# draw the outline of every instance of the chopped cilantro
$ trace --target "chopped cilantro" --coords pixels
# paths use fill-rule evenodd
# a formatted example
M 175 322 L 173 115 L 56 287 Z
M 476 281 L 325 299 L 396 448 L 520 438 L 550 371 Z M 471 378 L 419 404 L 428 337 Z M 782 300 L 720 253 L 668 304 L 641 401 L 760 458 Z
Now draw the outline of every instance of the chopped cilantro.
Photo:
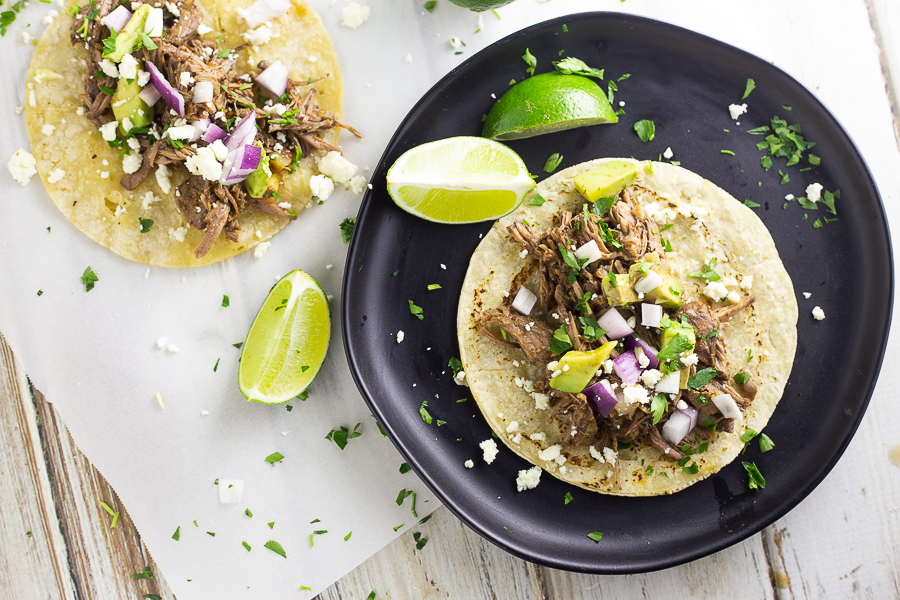
M 740 435 L 740 441 L 746 444 L 752 440 L 757 434 L 756 430 L 749 428 L 744 432 Z
M 429 284 L 428 283 L 427 288 L 428 291 L 432 291 L 441 289 L 441 286 L 438 284 Z
M 774 442 L 765 434 L 761 434 L 759 440 L 759 445 L 761 452 L 766 453 L 774 448 Z
M 247 508 L 246 510 L 245 508 L 245 515 L 252 519 L 253 515 L 249 508 Z
M 717 376 L 718 372 L 717 370 L 710 367 L 707 367 L 698 372 L 688 380 L 688 389 L 693 390 L 698 390 L 706 385 Z
M 401 507 L 405 498 L 413 494 L 412 490 L 407 490 L 404 488 L 399 492 L 396 500 L 396 504 Z
M 357 423 L 352 432 L 346 426 L 342 426 L 338 429 L 332 429 L 325 437 L 325 439 L 332 441 L 342 450 L 346 447 L 348 440 L 362 436 L 362 432 L 358 431 L 361 423 Z
M 244 342 L 242 342 L 238 343 L 232 344 L 235 348 L 239 349 L 242 347 L 243 343 Z
M 641 140 L 646 143 L 653 140 L 655 136 L 655 123 L 650 120 L 642 120 L 635 123 L 634 128 L 635 131 Z
M 537 63 L 536 58 L 531 54 L 529 49 L 527 47 L 525 53 L 522 57 L 526 64 L 528 68 L 526 69 L 529 75 L 534 75 L 535 70 Z
M 286 558 L 286 554 L 282 546 L 276 541 L 270 540 L 264 544 L 264 547 L 285 558 Z
M 725 154 L 732 155 L 730 156 L 735 156 L 735 154 L 734 152 L 730 150 L 729 150 L 724 149 L 720 150 L 720 153 Z
M 401 271 L 397 270 L 392 273 L 392 277 L 396 277 L 399 273 Z
M 37 295 L 37 296 L 41 296 L 43 293 L 43 291 L 42 290 L 38 290 Z
M 734 381 L 739 384 L 742 385 L 746 383 L 750 380 L 751 376 L 749 374 L 742 372 L 738 372 L 740 373 L 735 374 L 733 378 Z
M 150 219 L 139 218 L 140 226 L 140 231 L 143 235 L 143 233 L 148 233 L 154 223 L 154 221 Z
M 748 78 L 746 84 L 745 90 L 741 100 L 746 99 L 755 88 L 756 86 L 755 82 L 752 78 Z
M 563 159 L 563 155 L 556 153 L 552 153 L 547 159 L 542 170 L 546 173 L 551 173 L 557 169 L 561 163 Z
M 593 532 L 588 534 L 587 533 L 587 537 L 594 541 L 595 543 L 599 543 L 603 536 L 603 533 L 599 532 Z
M 408 463 L 405 462 L 400 465 L 399 470 L 400 474 L 405 474 L 411 470 L 411 468 L 408 464 Z
M 172 537 L 173 540 L 178 541 L 180 540 L 180 526 L 178 526 Z
M 432 423 L 432 417 L 427 410 L 428 401 L 426 400 L 422 402 L 419 408 L 419 413 L 422 419 L 426 424 L 431 425 Z
M 343 241 L 345 244 L 349 242 L 353 234 L 356 223 L 356 218 L 345 218 L 339 225 Z
M 421 550 L 427 543 L 428 539 L 421 536 L 421 533 L 417 532 L 414 532 L 413 536 L 417 550 Z
M 580 59 L 573 57 L 568 57 L 560 61 L 552 61 L 557 72 L 566 75 L 578 75 L 588 77 L 594 77 L 601 80 L 604 78 L 604 70 L 598 70 L 590 67 Z
M 223 295 L 222 303 L 221 306 L 224 307 L 229 307 L 230 303 L 229 296 L 225 295 Z
M 608 197 L 602 197 L 594 202 L 592 205 L 591 210 L 594 214 L 603 217 L 606 213 L 611 207 L 614 203 L 616 198 L 612 196 Z
M 453 357 L 448 361 L 448 366 L 452 369 L 454 378 L 463 370 L 463 366 L 459 358 Z
M 273 465 L 283 460 L 284 456 L 278 452 L 275 452 L 265 458 L 265 461 Z
M 721 278 L 714 270 L 717 264 L 717 260 L 712 257 L 706 267 L 701 271 L 689 274 L 690 277 L 693 277 L 705 279 L 709 281 L 719 281 Z
M 430 0 L 426 2 L 423 6 L 429 13 L 433 12 L 436 6 L 436 0 Z
M 242 545 L 248 552 L 251 551 L 251 547 L 246 541 L 242 541 Z
M 415 316 L 420 320 L 424 320 L 424 313 L 422 308 L 414 304 L 412 300 L 408 300 L 410 313 Z
M 140 35 L 140 43 L 138 46 L 138 50 L 142 44 L 144 48 L 150 51 L 156 50 L 158 47 L 147 34 L 142 32 Z
M 562 355 L 563 354 L 573 347 L 572 342 L 566 330 L 565 325 L 561 325 L 554 333 L 550 341 L 550 348 L 552 352 L 558 355 Z
M 566 505 L 572 502 L 573 498 L 570 492 L 566 492 L 565 496 L 564 497 L 564 504 Z
M 693 347 L 693 344 L 685 333 L 678 333 L 670 342 L 657 353 L 657 358 L 660 360 L 670 360 L 677 359 L 685 351 Z
M 766 483 L 765 479 L 757 467 L 754 463 L 742 462 L 743 467 L 747 471 L 749 478 L 748 485 L 751 490 L 754 490 L 760 488 L 765 488 Z
M 90 266 L 88 266 L 81 277 L 81 281 L 85 286 L 85 291 L 88 292 L 94 288 L 94 284 L 99 280 L 98 276 L 94 273 Z
M 405 525 L 403 524 L 401 524 L 393 528 L 393 531 L 397 531 Z
M 352 531 L 351 530 L 344 538 L 344 540 L 345 542 L 349 540 L 352 535 Z
M 366 599 L 367 600 L 375 600 L 376 598 L 376 593 L 374 590 L 370 592 Z
M 274 529 L 274 527 L 275 521 L 271 522 L 269 522 L 268 525 L 271 528 L 269 529 Z
M 691 462 L 691 464 L 682 467 L 682 471 L 688 474 L 694 474 L 698 473 L 699 469 L 699 465 L 695 462 Z
M 291 412 L 293 410 L 293 406 L 288 404 L 285 407 L 288 412 Z
M 456 403 L 461 403 L 466 402 L 468 398 L 464 398 L 457 400 Z
M 671 242 L 667 239 L 665 238 L 661 238 L 662 244 L 663 242 L 663 247 L 665 252 L 670 252 L 672 251 L 672 247 Z
M 151 571 L 149 567 L 145 567 L 145 569 L 140 573 L 130 575 L 130 578 L 139 579 L 152 579 L 154 578 Z
M 539 193 L 535 193 L 530 200 L 526 203 L 530 206 L 542 206 L 546 201 Z
M 755 208 L 760 207 L 760 204 L 759 204 L 748 199 L 745 199 L 742 203 L 750 208 Z
M 666 398 L 663 394 L 657 394 L 652 398 L 651 409 L 653 417 L 652 423 L 655 425 L 666 414 L 668 407 L 668 402 Z

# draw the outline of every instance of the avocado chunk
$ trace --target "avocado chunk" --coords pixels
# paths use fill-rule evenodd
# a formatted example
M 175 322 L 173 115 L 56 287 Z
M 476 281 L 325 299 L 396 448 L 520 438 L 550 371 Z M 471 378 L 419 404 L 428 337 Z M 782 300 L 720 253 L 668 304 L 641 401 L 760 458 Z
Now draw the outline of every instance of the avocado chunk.
M 116 63 L 120 62 L 125 55 L 132 52 L 140 40 L 148 16 L 152 7 L 150 4 L 141 4 L 123 28 L 118 33 L 114 38 L 115 44 L 115 48 L 110 54 L 104 54 L 104 58 Z
M 689 378 L 689 374 L 690 370 L 688 369 L 683 369 L 679 371 L 680 378 L 679 381 L 679 389 L 687 389 L 688 385 Z
M 245 189 L 250 196 L 254 198 L 262 198 L 269 188 L 270 182 L 272 175 L 269 165 L 269 158 L 263 148 L 259 166 L 244 180 L 243 184 Z
M 665 348 L 671 341 L 679 335 L 685 335 L 691 343 L 691 347 L 687 350 L 692 353 L 696 342 L 696 335 L 693 328 L 671 320 L 662 327 L 660 343 L 662 348 Z M 665 318 L 662 323 L 666 323 Z
M 133 128 L 150 126 L 155 115 L 154 108 L 142 100 L 139 96 L 142 89 L 135 79 L 130 82 L 123 78 L 119 78 L 116 91 L 112 98 L 112 109 L 116 120 L 120 123 L 119 130 L 124 136 L 128 134 L 122 125 L 125 118 L 130 120 Z
M 645 294 L 645 300 L 654 302 L 654 303 L 670 309 L 681 307 L 684 302 L 682 295 L 682 289 L 678 280 L 673 277 L 663 277 L 663 284 L 656 288 Z
M 623 161 L 610 161 L 606 163 L 577 175 L 574 180 L 576 188 L 588 201 L 594 202 L 601 198 L 615 196 L 626 187 L 634 182 L 639 171 L 635 164 Z
M 569 351 L 558 362 L 557 370 L 562 371 L 558 376 L 550 378 L 550 387 L 568 393 L 579 393 L 583 391 L 601 366 L 609 358 L 611 351 L 616 347 L 617 342 L 611 341 L 592 351 Z
M 631 277 L 628 275 L 621 275 L 609 274 L 601 279 L 601 283 L 610 306 L 618 306 L 631 303 L 638 301 L 638 297 L 631 284 Z

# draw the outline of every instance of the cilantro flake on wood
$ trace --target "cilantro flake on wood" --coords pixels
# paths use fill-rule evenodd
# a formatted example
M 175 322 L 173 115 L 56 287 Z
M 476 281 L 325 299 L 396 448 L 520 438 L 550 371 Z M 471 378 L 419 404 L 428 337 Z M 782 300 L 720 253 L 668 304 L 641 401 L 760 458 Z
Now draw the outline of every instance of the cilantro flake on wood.
M 427 538 L 421 536 L 421 533 L 417 532 L 413 532 L 413 536 L 417 550 L 421 550 L 426 544 L 428 540 Z
M 152 579 L 154 578 L 151 571 L 149 567 L 145 567 L 145 569 L 140 573 L 130 575 L 130 578 L 139 579 Z

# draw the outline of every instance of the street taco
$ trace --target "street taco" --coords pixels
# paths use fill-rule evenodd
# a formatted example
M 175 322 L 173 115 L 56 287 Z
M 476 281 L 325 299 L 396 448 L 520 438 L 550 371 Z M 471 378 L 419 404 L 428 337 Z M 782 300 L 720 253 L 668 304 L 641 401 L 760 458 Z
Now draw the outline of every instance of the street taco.
M 175 0 L 168 2 L 73 0 L 42 36 L 28 74 L 27 125 L 38 170 L 53 201 L 73 224 L 95 241 L 126 258 L 158 266 L 189 267 L 220 261 L 266 241 L 313 201 L 310 183 L 322 155 L 334 153 L 328 160 L 342 162 L 337 146 L 340 127 L 360 134 L 338 120 L 342 99 L 342 83 L 336 56 L 319 16 L 302 0 Z
M 458 334 L 465 379 L 490 426 L 510 449 L 554 476 L 589 490 L 616 495 L 643 496 L 674 493 L 720 470 L 739 454 L 747 438 L 763 429 L 782 396 L 796 351 L 798 311 L 793 288 L 770 234 L 757 216 L 721 188 L 685 169 L 668 164 L 620 159 L 599 159 L 569 168 L 540 183 L 519 210 L 498 221 L 475 250 L 463 285 L 458 312 Z

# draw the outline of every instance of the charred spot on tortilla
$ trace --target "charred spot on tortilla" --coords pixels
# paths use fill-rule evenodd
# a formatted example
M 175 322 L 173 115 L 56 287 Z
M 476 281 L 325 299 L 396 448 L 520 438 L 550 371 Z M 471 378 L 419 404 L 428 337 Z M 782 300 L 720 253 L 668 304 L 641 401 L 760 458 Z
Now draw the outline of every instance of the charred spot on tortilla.
M 499 435 L 512 450 L 562 480 L 603 493 L 637 496 L 673 493 L 719 470 L 735 458 L 743 445 L 737 439 L 749 428 L 760 431 L 772 414 L 784 390 L 796 349 L 797 308 L 792 285 L 769 232 L 755 214 L 720 188 L 689 171 L 672 165 L 621 159 L 600 159 L 564 170 L 541 183 L 535 191 L 557 201 L 528 209 L 527 223 L 517 211 L 500 220 L 474 252 L 461 293 L 457 328 L 463 365 L 472 394 L 492 429 L 504 431 L 499 415 L 525 424 L 522 435 L 540 434 L 540 443 L 516 444 Z M 632 162 L 640 172 L 634 184 L 621 190 L 606 211 L 596 210 L 569 182 L 609 160 Z M 539 291 L 539 302 L 527 316 L 514 311 L 507 296 L 521 285 Z M 737 371 L 747 374 L 749 385 L 730 381 Z M 746 365 L 746 352 L 750 347 L 760 359 Z M 508 333 L 501 338 L 489 324 L 498 324 Z M 532 346 L 543 338 L 550 348 Z M 524 263 L 519 253 L 525 250 L 531 260 Z

